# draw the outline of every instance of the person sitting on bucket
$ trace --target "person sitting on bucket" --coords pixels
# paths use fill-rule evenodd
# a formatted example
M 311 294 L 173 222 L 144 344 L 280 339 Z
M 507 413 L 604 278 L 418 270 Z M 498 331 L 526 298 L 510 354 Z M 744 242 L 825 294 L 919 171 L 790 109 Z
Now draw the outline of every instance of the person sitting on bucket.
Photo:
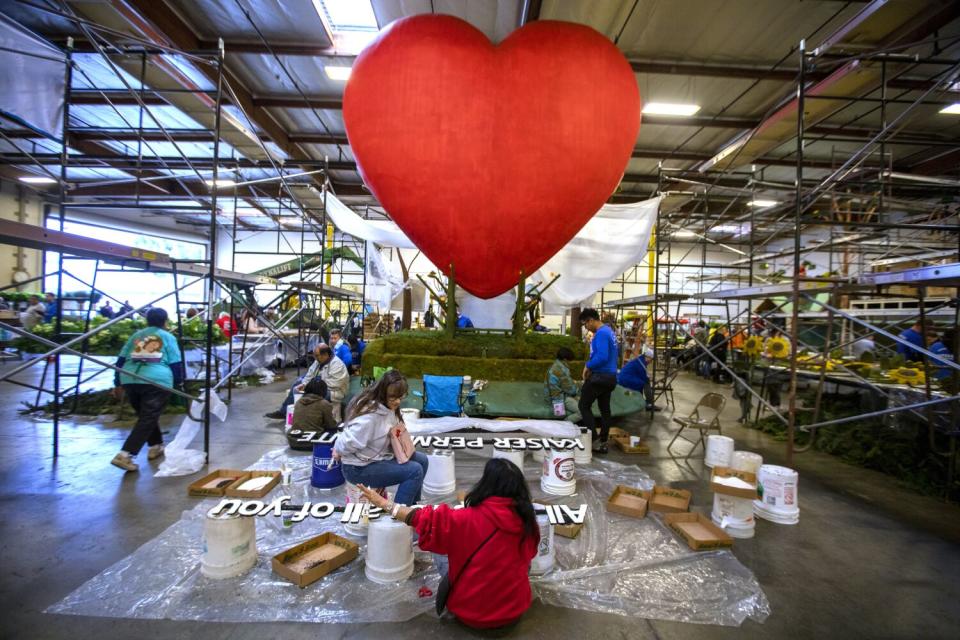
M 342 462 L 343 475 L 348 482 L 376 487 L 398 486 L 396 500 L 398 504 L 412 505 L 420 500 L 423 481 L 429 464 L 427 456 L 421 452 L 414 452 L 409 460 L 402 463 L 395 458 L 394 450 L 391 440 L 392 432 L 407 430 L 400 411 L 400 405 L 407 395 L 408 385 L 402 374 L 395 370 L 389 370 L 377 382 L 359 393 L 350 403 L 342 432 L 337 438 L 334 448 L 333 456 Z
M 521 470 L 507 459 L 492 458 L 486 462 L 481 480 L 466 495 L 463 509 L 454 509 L 444 503 L 436 507 L 408 508 L 399 500 L 391 502 L 366 486 L 359 487 L 369 501 L 397 520 L 414 528 L 419 536 L 418 544 L 421 550 L 434 552 L 434 563 L 448 584 L 446 607 L 461 623 L 474 628 L 499 628 L 514 624 L 531 605 L 532 595 L 528 575 L 532 559 L 537 555 L 540 535 L 529 490 Z
M 328 392 L 326 383 L 319 378 L 313 378 L 304 387 L 304 395 L 295 403 L 292 428 L 297 430 L 306 431 L 329 432 L 336 431 L 338 424 L 333 415 L 333 406 L 327 398 Z

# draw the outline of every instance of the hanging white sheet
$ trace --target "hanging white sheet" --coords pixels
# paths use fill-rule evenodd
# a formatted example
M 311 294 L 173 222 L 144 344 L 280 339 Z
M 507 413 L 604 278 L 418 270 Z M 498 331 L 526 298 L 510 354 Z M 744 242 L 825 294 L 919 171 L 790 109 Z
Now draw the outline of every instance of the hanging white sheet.
M 365 301 L 374 305 L 378 313 L 389 313 L 391 302 L 402 290 L 404 285 L 403 279 L 398 267 L 392 263 L 384 260 L 379 249 L 372 242 L 368 242 L 366 249 L 366 274 Z
M 57 137 L 62 134 L 62 127 L 65 73 L 65 58 L 61 52 L 23 29 L 14 21 L 0 13 L 0 111 L 16 118 L 36 129 Z
M 648 250 L 649 240 L 656 218 L 661 197 L 631 204 L 604 205 L 600 210 L 577 234 L 574 238 L 540 268 L 528 282 L 548 282 L 558 273 L 561 277 L 544 293 L 543 298 L 546 303 L 566 308 L 577 306 L 642 259 Z
M 326 203 L 327 214 L 337 228 L 341 231 L 354 237 L 376 243 L 380 246 L 413 249 L 417 248 L 396 223 L 389 221 L 376 221 L 363 219 L 343 203 L 332 193 L 328 193 Z
M 568 308 L 579 305 L 640 260 L 648 251 L 650 235 L 654 226 L 661 197 L 636 203 L 604 205 L 577 234 L 530 278 L 527 283 L 548 282 L 557 274 L 561 276 L 544 294 L 543 299 L 549 308 Z M 403 248 L 417 248 L 394 222 L 364 220 L 335 197 L 328 194 L 328 213 L 338 229 L 353 236 L 387 246 Z M 508 328 L 513 309 L 506 313 L 507 325 L 503 327 L 501 298 L 508 296 L 515 301 L 515 293 L 509 292 L 488 301 L 480 301 L 472 296 L 464 296 L 462 310 L 477 324 L 478 318 L 483 318 L 485 328 Z

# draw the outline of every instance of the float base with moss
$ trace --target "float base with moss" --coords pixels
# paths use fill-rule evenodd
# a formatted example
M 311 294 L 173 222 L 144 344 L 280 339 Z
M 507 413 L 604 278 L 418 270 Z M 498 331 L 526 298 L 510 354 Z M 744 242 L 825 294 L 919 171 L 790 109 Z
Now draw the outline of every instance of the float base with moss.
M 423 375 L 469 375 L 475 380 L 487 380 L 490 384 L 479 394 L 478 401 L 483 407 L 482 415 L 489 417 L 501 416 L 552 419 L 552 407 L 545 396 L 544 381 L 546 372 L 554 361 L 558 348 L 569 347 L 576 358 L 569 363 L 572 376 L 577 380 L 585 362 L 586 344 L 569 336 L 542 334 L 527 334 L 520 340 L 508 335 L 477 332 L 463 332 L 452 338 L 440 331 L 408 331 L 388 335 L 370 342 L 364 353 L 362 373 L 364 377 L 372 376 L 376 367 L 397 369 L 409 378 L 412 391 L 421 391 Z M 645 409 L 643 396 L 618 386 L 612 397 L 611 408 L 613 416 L 622 416 Z M 403 405 L 420 409 L 421 400 L 411 394 Z M 351 395 L 359 390 L 359 380 L 355 379 L 351 389 Z M 467 406 L 468 413 L 475 409 Z

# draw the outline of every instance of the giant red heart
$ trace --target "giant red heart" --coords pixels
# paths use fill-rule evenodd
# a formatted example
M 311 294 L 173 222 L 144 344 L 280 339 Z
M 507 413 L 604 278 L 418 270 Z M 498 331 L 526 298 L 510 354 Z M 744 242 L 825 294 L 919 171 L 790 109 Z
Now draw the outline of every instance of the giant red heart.
M 629 63 L 612 43 L 588 26 L 539 20 L 518 29 L 497 46 L 467 22 L 450 16 L 421 15 L 393 22 L 356 60 L 344 94 L 343 113 L 348 138 L 364 181 L 392 218 L 435 265 L 447 273 L 453 264 L 458 285 L 482 299 L 499 295 L 517 284 L 520 274 L 531 274 L 565 245 L 602 205 L 615 189 L 631 155 L 640 124 L 640 95 Z

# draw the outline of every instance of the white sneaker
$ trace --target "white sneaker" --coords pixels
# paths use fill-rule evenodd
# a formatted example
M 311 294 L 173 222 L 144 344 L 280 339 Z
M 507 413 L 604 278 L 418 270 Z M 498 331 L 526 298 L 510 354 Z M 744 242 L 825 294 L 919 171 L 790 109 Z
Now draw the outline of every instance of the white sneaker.
M 158 445 L 154 445 L 149 447 L 148 452 L 148 460 L 154 460 L 163 456 L 164 454 L 164 447 L 163 443 Z
M 111 461 L 111 464 L 127 471 L 131 471 L 135 472 L 139 470 L 139 466 L 134 462 L 130 454 L 124 451 L 120 451 Z

